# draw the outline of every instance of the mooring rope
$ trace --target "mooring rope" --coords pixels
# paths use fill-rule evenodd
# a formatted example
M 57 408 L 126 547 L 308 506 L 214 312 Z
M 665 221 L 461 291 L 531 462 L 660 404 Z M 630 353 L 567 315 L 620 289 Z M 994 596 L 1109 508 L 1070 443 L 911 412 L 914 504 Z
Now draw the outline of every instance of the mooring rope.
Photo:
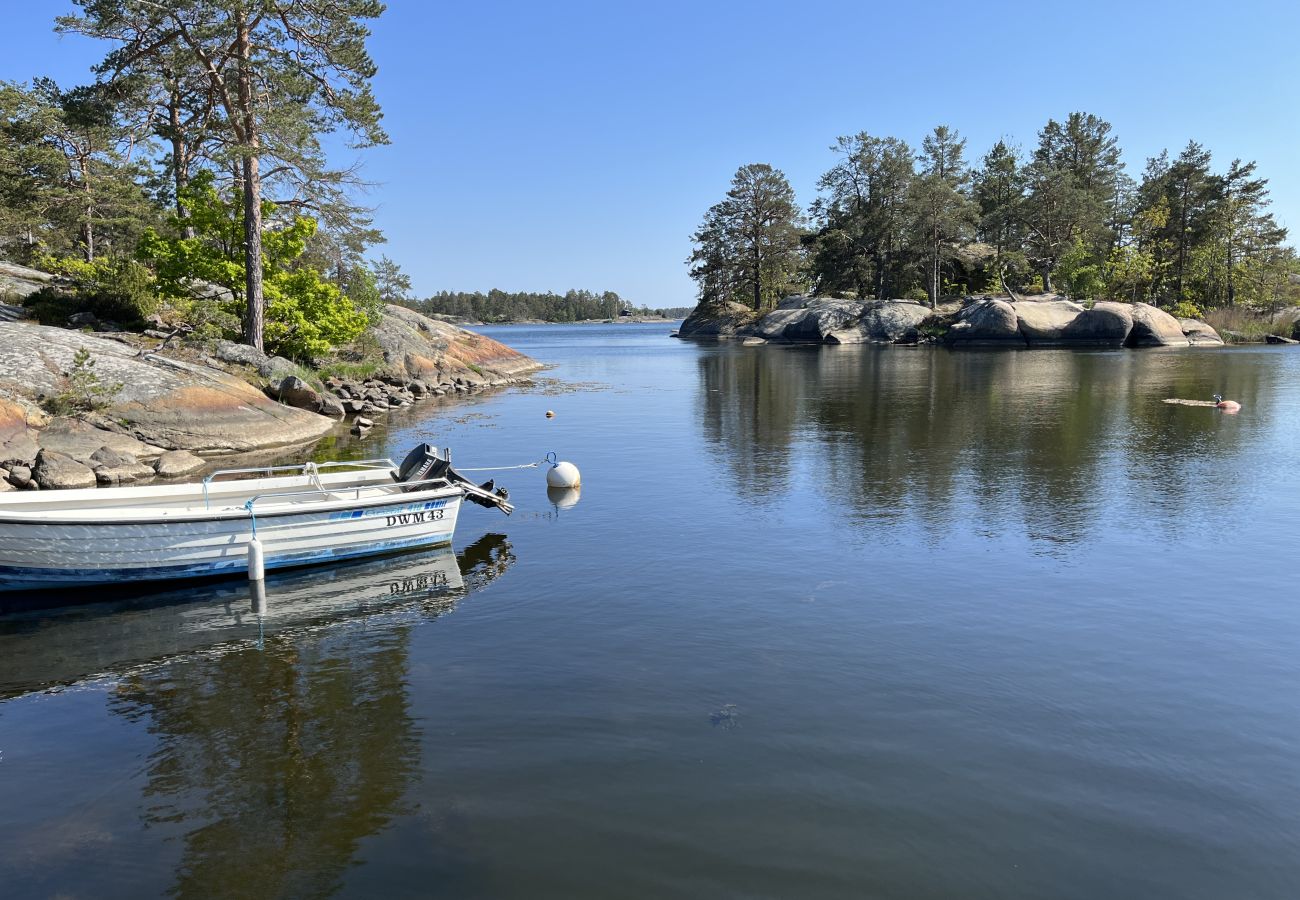
M 458 468 L 457 471 L 464 472 L 473 472 L 502 471 L 535 468 L 545 465 L 549 465 L 553 466 L 557 464 L 557 454 L 553 451 L 547 454 L 545 458 L 541 461 L 518 465 L 508 466 L 463 468 Z

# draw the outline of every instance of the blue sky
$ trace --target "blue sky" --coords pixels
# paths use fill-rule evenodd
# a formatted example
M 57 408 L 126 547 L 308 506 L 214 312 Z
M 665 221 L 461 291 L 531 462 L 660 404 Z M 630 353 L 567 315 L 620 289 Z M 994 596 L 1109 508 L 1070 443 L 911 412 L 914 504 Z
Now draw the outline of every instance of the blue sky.
M 815 197 L 815 181 L 834 159 L 828 148 L 836 136 L 865 130 L 918 142 L 933 125 L 947 122 L 968 138 L 973 159 L 1003 135 L 1031 148 L 1045 120 L 1083 109 L 1113 122 L 1131 174 L 1139 174 L 1147 156 L 1195 138 L 1212 150 L 1219 166 L 1238 156 L 1259 161 L 1281 222 L 1300 230 L 1300 116 L 1294 96 L 1300 85 L 1300 4 L 1278 2 L 974 3 L 887 4 L 826 2 L 444 3 L 391 0 L 370 44 L 380 72 L 375 85 L 393 145 L 363 152 L 364 175 L 378 184 L 368 197 L 390 242 L 381 249 L 411 273 L 416 290 L 615 290 L 638 305 L 689 305 L 694 292 L 685 267 L 690 234 L 741 164 L 767 161 L 786 172 L 805 206 Z M 53 35 L 52 17 L 72 5 L 62 0 L 0 1 L 0 78 L 19 80 L 46 73 L 67 84 L 82 81 L 104 47 L 83 39 Z

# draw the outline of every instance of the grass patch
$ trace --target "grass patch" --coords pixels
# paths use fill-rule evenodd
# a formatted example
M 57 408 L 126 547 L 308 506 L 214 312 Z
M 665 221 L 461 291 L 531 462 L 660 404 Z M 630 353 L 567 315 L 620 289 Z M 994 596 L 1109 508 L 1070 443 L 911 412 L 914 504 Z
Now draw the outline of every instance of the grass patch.
M 1290 338 L 1295 327 L 1294 321 L 1271 321 L 1266 315 L 1240 308 L 1209 309 L 1204 320 L 1213 327 L 1227 343 L 1252 343 L 1263 342 L 1269 334 Z
M 333 360 L 323 363 L 319 370 L 319 374 L 322 378 L 335 377 L 345 380 L 363 381 L 373 377 L 382 370 L 383 362 L 374 360 L 354 361 Z

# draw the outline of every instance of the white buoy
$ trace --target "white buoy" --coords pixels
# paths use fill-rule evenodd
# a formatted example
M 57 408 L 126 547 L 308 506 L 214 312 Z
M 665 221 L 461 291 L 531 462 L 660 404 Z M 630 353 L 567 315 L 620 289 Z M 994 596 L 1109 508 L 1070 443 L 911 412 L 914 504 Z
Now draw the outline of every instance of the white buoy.
M 250 581 L 262 581 L 264 577 L 264 559 L 263 546 L 257 538 L 252 538 L 247 545 L 248 576 Z
M 554 505 L 557 510 L 566 510 L 576 506 L 580 499 L 581 493 L 581 488 L 569 488 L 547 487 L 548 500 Z
M 566 461 L 561 461 L 554 464 L 546 474 L 547 486 L 554 488 L 575 488 L 581 486 L 581 479 L 580 472 L 574 464 Z

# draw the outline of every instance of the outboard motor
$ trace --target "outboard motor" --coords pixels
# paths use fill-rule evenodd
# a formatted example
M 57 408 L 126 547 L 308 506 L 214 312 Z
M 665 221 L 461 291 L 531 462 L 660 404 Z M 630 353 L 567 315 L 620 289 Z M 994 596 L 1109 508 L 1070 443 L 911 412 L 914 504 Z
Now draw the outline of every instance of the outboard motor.
M 436 448 L 426 443 L 418 446 L 409 452 L 393 476 L 395 481 L 411 485 L 403 489 L 407 491 L 426 489 L 428 485 L 418 483 L 445 477 L 450 470 L 450 461 L 439 456 Z

